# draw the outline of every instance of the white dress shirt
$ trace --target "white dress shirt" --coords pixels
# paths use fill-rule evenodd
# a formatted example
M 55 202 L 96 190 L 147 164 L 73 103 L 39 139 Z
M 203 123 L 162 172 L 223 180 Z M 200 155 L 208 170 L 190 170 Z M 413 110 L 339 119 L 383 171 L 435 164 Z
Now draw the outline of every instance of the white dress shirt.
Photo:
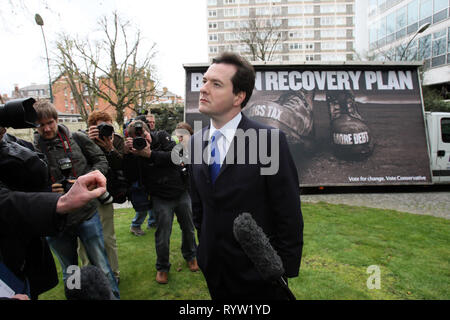
M 220 164 L 222 165 L 227 153 L 232 141 L 233 141 L 237 128 L 242 118 L 242 114 L 239 112 L 235 117 L 225 124 L 222 128 L 218 129 L 215 128 L 211 119 L 210 122 L 209 140 L 208 153 L 208 163 L 210 163 L 211 152 L 210 148 L 211 144 L 211 139 L 213 135 L 217 130 L 221 132 L 219 139 L 217 139 L 217 144 L 220 154 Z

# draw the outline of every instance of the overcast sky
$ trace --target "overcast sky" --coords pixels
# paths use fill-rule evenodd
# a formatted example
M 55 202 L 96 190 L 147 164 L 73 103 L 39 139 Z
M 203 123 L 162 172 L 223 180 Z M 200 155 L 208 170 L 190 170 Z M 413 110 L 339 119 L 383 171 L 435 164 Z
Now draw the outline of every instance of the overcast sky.
M 96 30 L 98 18 L 104 15 L 110 15 L 115 9 L 122 16 L 131 21 L 139 28 L 148 43 L 155 42 L 158 53 L 155 62 L 161 85 L 178 94 L 184 96 L 184 87 L 185 77 L 182 65 L 186 63 L 192 63 L 207 62 L 206 0 L 189 1 L 185 0 L 161 0 L 155 1 L 131 0 L 0 0 L 0 39 L 1 43 L 0 58 L 0 93 L 10 95 L 15 83 L 22 87 L 32 83 L 43 84 L 48 83 L 48 75 L 45 57 L 45 49 L 41 30 L 34 20 L 34 14 L 39 13 L 44 21 L 44 31 L 50 55 L 54 48 L 52 44 L 55 40 L 58 33 L 62 31 L 83 37 Z
M 207 39 L 206 0 L 47 0 L 0 0 L 0 39 L 1 43 L 0 58 L 0 93 L 10 95 L 15 83 L 22 87 L 33 83 L 40 84 L 48 83 L 48 75 L 45 57 L 45 50 L 41 30 L 34 20 L 35 12 L 43 17 L 45 34 L 51 57 L 54 50 L 53 44 L 58 34 L 62 31 L 82 37 L 91 36 L 98 27 L 97 22 L 102 15 L 110 15 L 115 9 L 123 17 L 133 22 L 142 32 L 148 43 L 152 41 L 156 43 L 158 52 L 155 63 L 160 84 L 175 93 L 184 97 L 185 74 L 182 65 L 186 63 L 207 63 Z M 367 48 L 363 45 L 367 42 L 357 25 L 366 20 L 357 15 L 356 46 L 358 50 Z M 358 0 L 356 11 L 362 6 L 360 13 L 364 14 L 366 0 Z

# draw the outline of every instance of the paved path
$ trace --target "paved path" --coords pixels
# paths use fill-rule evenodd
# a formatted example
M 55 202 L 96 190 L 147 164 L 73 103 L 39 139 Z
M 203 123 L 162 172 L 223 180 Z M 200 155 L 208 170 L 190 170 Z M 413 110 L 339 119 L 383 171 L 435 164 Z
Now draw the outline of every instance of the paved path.
M 301 196 L 302 202 L 307 202 L 316 203 L 321 201 L 336 204 L 342 204 L 394 210 L 418 214 L 428 215 L 450 219 L 450 192 L 415 192 L 411 193 L 356 193 L 334 194 L 306 194 Z M 114 208 L 132 208 L 131 203 L 128 201 L 122 204 L 114 204 Z
M 316 203 L 321 201 L 329 203 L 371 207 L 374 208 L 389 209 L 417 214 L 428 215 L 450 219 L 450 192 L 415 192 L 413 193 L 366 193 L 360 194 L 356 193 L 336 194 L 310 194 L 301 196 L 302 202 L 309 202 Z

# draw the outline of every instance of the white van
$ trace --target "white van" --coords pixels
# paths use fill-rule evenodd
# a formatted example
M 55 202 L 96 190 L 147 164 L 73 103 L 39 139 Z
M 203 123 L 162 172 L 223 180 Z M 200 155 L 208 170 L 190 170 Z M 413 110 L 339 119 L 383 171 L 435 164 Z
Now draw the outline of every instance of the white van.
M 428 146 L 430 158 L 430 166 L 432 174 L 432 180 L 433 184 L 443 184 L 450 183 L 450 113 L 438 112 L 425 112 L 428 141 Z

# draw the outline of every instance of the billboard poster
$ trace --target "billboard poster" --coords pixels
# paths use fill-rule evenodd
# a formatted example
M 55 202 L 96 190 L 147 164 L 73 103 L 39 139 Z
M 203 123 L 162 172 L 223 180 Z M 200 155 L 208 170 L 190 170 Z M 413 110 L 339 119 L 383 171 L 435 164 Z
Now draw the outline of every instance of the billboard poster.
M 250 118 L 279 129 L 285 133 L 298 171 L 301 186 L 380 185 L 427 184 L 431 182 L 422 100 L 417 68 L 417 64 L 373 64 L 367 65 L 346 63 L 337 65 L 321 64 L 289 65 L 255 65 L 256 81 L 252 97 L 242 112 Z M 209 126 L 209 119 L 198 111 L 199 92 L 202 85 L 203 73 L 207 71 L 208 65 L 185 65 L 186 75 L 186 97 L 185 119 L 194 129 L 194 121 L 202 121 L 202 126 Z

